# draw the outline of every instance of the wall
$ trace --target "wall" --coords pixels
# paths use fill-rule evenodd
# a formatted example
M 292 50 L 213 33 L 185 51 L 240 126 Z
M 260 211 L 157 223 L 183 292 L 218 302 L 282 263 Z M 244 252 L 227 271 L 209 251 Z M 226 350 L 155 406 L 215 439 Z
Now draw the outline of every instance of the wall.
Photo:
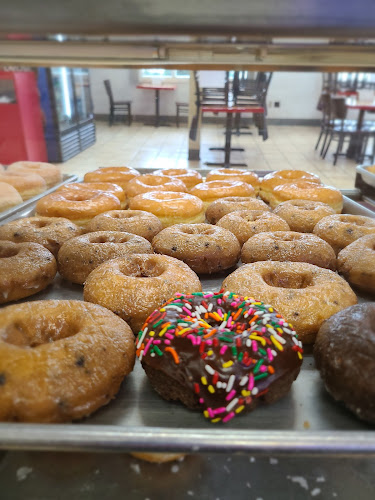
M 321 115 L 316 108 L 321 88 L 322 78 L 320 73 L 308 72 L 278 72 L 273 75 L 267 98 L 269 119 L 284 119 L 307 120 L 320 119 Z M 136 89 L 136 85 L 140 82 L 140 71 L 128 69 L 90 69 L 93 101 L 95 114 L 108 114 L 109 102 L 103 84 L 103 79 L 110 79 L 115 100 L 132 100 L 132 115 L 153 115 L 155 111 L 154 91 Z M 160 115 L 175 116 L 175 101 L 188 101 L 189 89 L 189 80 L 177 80 L 177 91 L 161 91 L 160 106 Z M 220 86 L 224 83 L 225 71 L 200 71 L 199 78 L 201 86 Z M 276 101 L 280 102 L 280 107 L 276 108 L 273 104 Z

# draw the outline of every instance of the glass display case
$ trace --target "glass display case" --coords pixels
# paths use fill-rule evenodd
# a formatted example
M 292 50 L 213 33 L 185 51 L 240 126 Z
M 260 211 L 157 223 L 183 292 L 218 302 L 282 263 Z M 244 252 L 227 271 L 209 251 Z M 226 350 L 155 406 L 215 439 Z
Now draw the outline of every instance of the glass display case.
M 38 73 L 38 83 L 41 100 L 41 104 L 45 118 L 45 132 L 48 154 L 48 160 L 52 162 L 64 162 L 95 143 L 95 128 L 91 95 L 89 74 L 88 69 L 78 68 L 55 67 L 53 68 L 39 68 Z

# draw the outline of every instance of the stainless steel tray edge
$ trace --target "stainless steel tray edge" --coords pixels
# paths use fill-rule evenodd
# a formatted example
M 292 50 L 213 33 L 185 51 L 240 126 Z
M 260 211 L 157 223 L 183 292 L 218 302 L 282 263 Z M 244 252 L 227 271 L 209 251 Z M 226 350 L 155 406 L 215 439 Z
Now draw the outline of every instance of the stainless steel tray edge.
M 0 222 L 8 222 L 13 218 L 20 214 L 25 210 L 32 207 L 37 201 L 48 194 L 52 193 L 61 186 L 69 182 L 74 182 L 78 180 L 78 175 L 71 175 L 63 174 L 63 181 L 53 186 L 49 189 L 43 192 L 38 195 L 33 197 L 28 200 L 5 211 L 0 213 Z

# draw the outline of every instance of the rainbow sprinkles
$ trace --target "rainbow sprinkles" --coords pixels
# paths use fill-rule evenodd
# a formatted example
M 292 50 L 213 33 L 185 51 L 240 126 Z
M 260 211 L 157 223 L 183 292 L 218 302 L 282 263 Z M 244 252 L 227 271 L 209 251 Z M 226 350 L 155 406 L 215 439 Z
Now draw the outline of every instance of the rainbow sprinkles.
M 203 408 L 204 415 L 212 422 L 228 422 L 245 409 L 253 409 L 261 399 L 274 401 L 279 398 L 275 394 L 270 399 L 268 393 L 273 384 L 288 378 L 288 373 L 294 373 L 290 384 L 297 375 L 302 362 L 302 346 L 291 324 L 287 323 L 274 308 L 250 297 L 243 297 L 222 290 L 218 293 L 207 293 L 177 294 L 149 316 L 138 336 L 137 345 L 137 354 L 141 362 L 161 371 L 185 387 L 194 392 L 197 405 Z

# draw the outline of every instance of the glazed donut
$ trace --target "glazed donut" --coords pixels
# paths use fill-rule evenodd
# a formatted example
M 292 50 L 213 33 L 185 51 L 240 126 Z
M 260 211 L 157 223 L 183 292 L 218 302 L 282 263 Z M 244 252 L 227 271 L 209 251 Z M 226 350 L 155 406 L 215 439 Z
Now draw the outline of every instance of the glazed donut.
M 97 303 L 111 310 L 129 323 L 134 333 L 138 333 L 149 314 L 161 305 L 176 292 L 188 293 L 201 291 L 201 284 L 196 274 L 184 263 L 172 257 L 161 255 L 132 254 L 120 259 L 115 259 L 100 265 L 89 275 L 84 286 L 84 300 Z
M 293 199 L 301 199 L 313 201 L 320 201 L 332 207 L 336 213 L 341 213 L 343 206 L 343 197 L 340 191 L 335 188 L 306 181 L 300 181 L 277 186 L 270 195 L 270 205 L 273 209 L 280 203 Z
M 311 182 L 317 184 L 322 184 L 318 176 L 304 171 L 298 170 L 283 170 L 270 173 L 264 176 L 261 181 L 260 186 L 259 196 L 266 202 L 270 203 L 273 191 L 276 187 L 280 185 L 284 185 L 288 183 L 294 183 L 301 180 Z
M 232 168 L 222 168 L 220 169 L 214 169 L 209 172 L 206 177 L 206 182 L 215 180 L 234 181 L 241 181 L 251 185 L 255 190 L 256 194 L 259 192 L 260 184 L 260 179 L 256 173 L 248 170 Z
M 126 198 L 124 190 L 117 184 L 102 182 L 104 183 L 68 183 L 61 186 L 57 191 L 67 191 L 81 193 L 92 193 L 93 191 L 97 191 L 114 194 L 119 200 L 121 205 L 121 209 L 125 209 L 127 206 Z
M 86 232 L 105 231 L 117 231 L 135 234 L 151 241 L 156 234 L 161 231 L 163 227 L 159 218 L 152 213 L 140 210 L 116 210 L 100 214 L 92 219 L 86 228 Z
M 23 202 L 23 200 L 21 196 L 15 187 L 5 182 L 0 182 L 0 212 L 7 210 Z
M 36 215 L 51 217 L 63 217 L 68 219 L 80 226 L 84 226 L 95 216 L 101 213 L 111 210 L 116 210 L 120 208 L 120 200 L 113 194 L 96 191 L 90 193 L 70 192 L 60 191 L 54 192 L 38 200 L 36 207 Z
M 10 241 L 0 241 L 0 304 L 21 299 L 37 293 L 45 288 L 53 281 L 57 271 L 56 260 L 49 250 L 36 243 L 14 243 Z
M 314 349 L 315 362 L 327 390 L 334 399 L 342 403 L 359 418 L 374 424 L 375 420 L 375 387 L 374 383 L 375 375 L 375 303 L 361 303 L 339 312 L 324 322 L 318 333 Z
M 204 222 L 205 216 L 203 202 L 197 197 L 188 193 L 176 192 L 160 192 L 156 191 L 139 195 L 131 199 L 129 204 L 129 208 L 135 210 L 144 210 L 153 214 L 159 218 L 163 226 L 165 227 L 181 223 L 199 223 Z
M 189 169 L 181 168 L 177 168 L 173 169 L 160 169 L 155 171 L 154 174 L 157 175 L 167 176 L 179 179 L 183 182 L 188 190 L 189 190 L 197 184 L 203 182 L 202 176 L 198 171 Z
M 62 175 L 60 168 L 52 164 L 48 163 L 29 161 L 21 161 L 10 164 L 7 171 L 11 173 L 16 172 L 24 174 L 28 174 L 33 173 L 37 174 L 45 180 L 47 188 L 49 188 L 57 184 L 63 180 Z
M 238 240 L 231 232 L 217 226 L 202 223 L 200 224 L 178 224 L 164 229 L 153 238 L 152 243 L 155 252 L 177 258 L 185 263 L 198 274 L 210 274 L 230 268 L 237 264 L 240 254 L 241 249 Z
M 236 211 L 249 210 L 270 211 L 268 205 L 261 200 L 256 198 L 240 197 L 225 197 L 215 201 L 209 205 L 206 211 L 206 218 L 208 222 L 212 224 L 216 224 L 223 216 Z
M 6 171 L 0 174 L 0 182 L 8 183 L 14 187 L 19 193 L 24 201 L 25 201 L 44 192 L 47 188 L 46 183 L 42 177 L 37 174 L 27 174 L 20 172 L 15 172 L 11 173 Z
M 5 240 L 12 241 L 16 243 L 29 242 L 37 243 L 44 246 L 56 257 L 60 248 L 63 243 L 71 238 L 82 234 L 82 229 L 67 219 L 55 217 L 30 217 L 28 218 L 23 218 L 12 221 L 0 227 L 0 240 Z
M 164 175 L 145 174 L 130 181 L 127 186 L 125 191 L 128 198 L 131 199 L 138 195 L 150 192 L 186 192 L 187 190 L 185 185 L 182 180 Z
M 313 232 L 314 227 L 322 218 L 335 213 L 334 209 L 328 205 L 322 202 L 305 200 L 291 200 L 278 204 L 273 212 L 283 218 L 288 224 L 292 231 L 308 233 Z
M 345 280 L 332 271 L 311 264 L 296 262 L 279 262 L 270 261 L 246 264 L 235 271 L 224 280 L 223 289 L 241 294 L 248 294 L 268 304 L 272 304 L 294 327 L 300 340 L 307 345 L 314 342 L 317 333 L 324 320 L 343 309 L 357 303 L 357 297 Z
M 219 226 L 229 230 L 236 236 L 242 246 L 250 237 L 257 233 L 275 231 L 289 231 L 289 226 L 282 218 L 272 213 L 260 210 L 243 210 L 230 213 L 221 218 L 217 224 Z
M 140 176 L 140 174 L 137 170 L 127 167 L 104 167 L 93 171 L 89 172 L 84 175 L 84 183 L 95 183 L 100 182 L 111 183 L 119 185 L 124 191 L 129 181 L 135 177 Z
M 289 231 L 277 231 L 273 232 L 264 232 L 254 235 L 244 243 L 241 253 L 241 259 L 243 263 L 250 263 L 260 261 L 280 261 L 303 262 L 315 265 L 319 267 L 336 270 L 336 256 L 331 246 L 316 235 Z
M 197 196 L 203 201 L 205 211 L 209 205 L 219 198 L 236 196 L 243 197 L 255 197 L 255 189 L 250 185 L 240 181 L 226 181 L 216 180 L 198 184 L 190 190 L 190 194 Z
M 253 410 L 260 402 L 272 403 L 285 396 L 299 372 L 302 361 L 302 347 L 293 329 L 274 308 L 248 297 L 243 297 L 227 292 L 183 295 L 178 293 L 150 315 L 137 339 L 137 354 L 153 388 L 166 400 L 179 400 L 189 408 L 194 409 L 201 408 L 205 417 L 214 423 L 219 422 L 226 423 L 243 411 Z
M 364 235 L 375 234 L 375 220 L 369 217 L 343 214 L 335 214 L 322 218 L 316 225 L 314 229 L 314 234 L 315 234 L 329 243 L 337 254 L 348 245 Z
M 375 233 L 362 237 L 347 246 L 339 252 L 337 259 L 338 270 L 350 284 L 366 292 L 375 293 Z
M 42 423 L 71 421 L 85 417 L 110 401 L 118 391 L 124 376 L 132 371 L 135 358 L 134 337 L 128 325 L 109 311 L 99 306 L 81 301 L 65 300 L 43 300 L 8 306 L 0 310 L 0 363 L 1 369 L 0 420 L 22 422 L 35 422 Z
M 79 284 L 83 284 L 90 273 L 102 263 L 115 258 L 119 258 L 134 253 L 142 253 L 146 254 L 153 253 L 152 247 L 149 241 L 139 236 L 130 233 L 109 231 L 98 231 L 78 236 L 69 240 L 63 244 L 58 254 L 58 270 L 61 276 L 67 280 Z

